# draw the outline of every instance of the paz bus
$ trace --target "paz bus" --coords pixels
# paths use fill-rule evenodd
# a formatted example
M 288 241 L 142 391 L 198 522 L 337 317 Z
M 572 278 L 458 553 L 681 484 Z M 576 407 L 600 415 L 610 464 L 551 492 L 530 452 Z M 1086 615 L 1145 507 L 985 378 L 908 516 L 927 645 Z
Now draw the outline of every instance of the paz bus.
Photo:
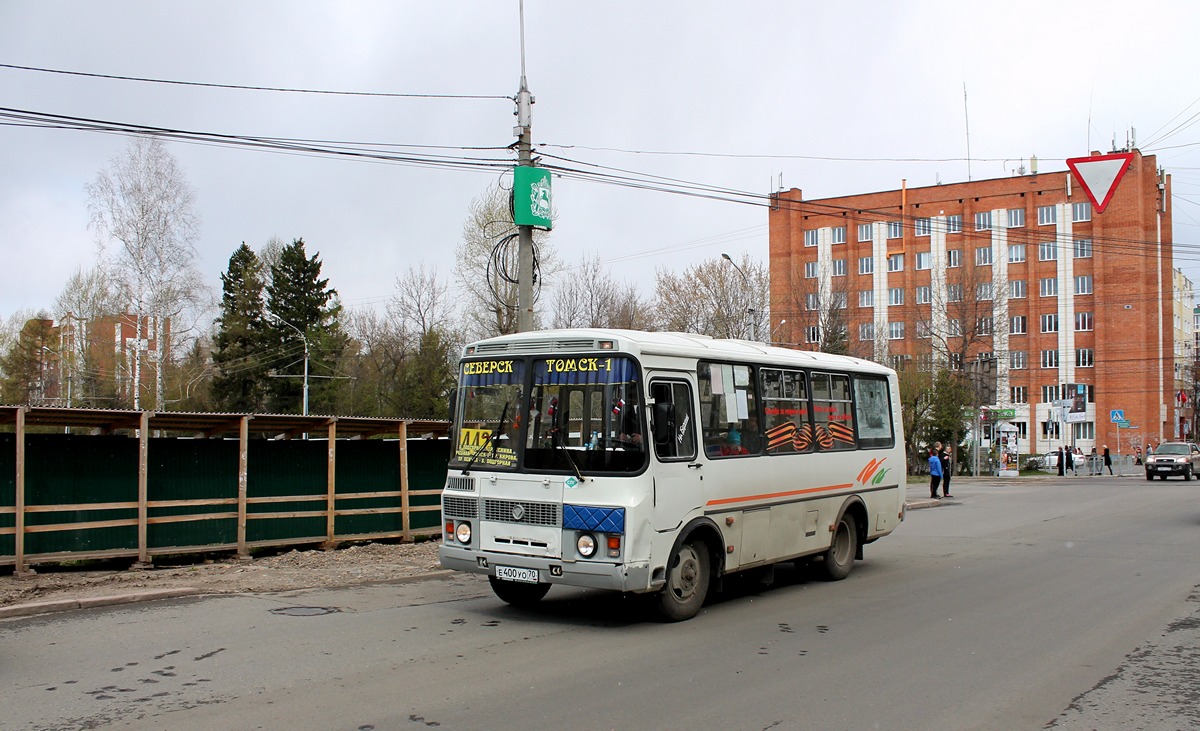
M 896 372 L 862 359 L 682 333 L 575 329 L 530 332 L 478 341 L 464 348 L 451 407 L 452 452 L 442 496 L 443 538 L 438 557 L 445 568 L 486 575 L 498 598 L 517 607 L 536 604 L 554 584 L 651 594 L 658 613 L 669 622 L 689 619 L 699 612 L 707 595 L 728 574 L 811 558 L 826 578 L 845 579 L 866 545 L 892 532 L 904 518 L 905 460 Z

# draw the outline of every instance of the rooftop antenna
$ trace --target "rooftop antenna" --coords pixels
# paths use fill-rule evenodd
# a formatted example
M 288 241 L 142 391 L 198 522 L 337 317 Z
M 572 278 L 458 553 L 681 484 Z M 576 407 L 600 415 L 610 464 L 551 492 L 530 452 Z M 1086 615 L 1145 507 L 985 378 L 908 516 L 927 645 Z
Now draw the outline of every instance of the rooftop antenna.
M 972 181 L 971 168 L 970 139 L 969 132 L 969 114 L 967 100 L 967 87 L 964 79 L 963 85 L 964 97 L 964 115 L 965 121 L 966 143 L 967 164 L 968 172 L 968 181 Z

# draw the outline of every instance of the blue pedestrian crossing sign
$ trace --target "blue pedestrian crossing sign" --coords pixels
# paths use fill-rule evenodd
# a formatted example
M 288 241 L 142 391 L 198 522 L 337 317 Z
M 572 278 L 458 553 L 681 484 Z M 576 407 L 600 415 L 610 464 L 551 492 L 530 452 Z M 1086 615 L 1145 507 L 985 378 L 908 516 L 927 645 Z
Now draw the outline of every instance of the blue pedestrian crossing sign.
M 1115 423 L 1118 422 L 1125 421 L 1123 409 L 1114 409 L 1110 411 L 1110 421 Z

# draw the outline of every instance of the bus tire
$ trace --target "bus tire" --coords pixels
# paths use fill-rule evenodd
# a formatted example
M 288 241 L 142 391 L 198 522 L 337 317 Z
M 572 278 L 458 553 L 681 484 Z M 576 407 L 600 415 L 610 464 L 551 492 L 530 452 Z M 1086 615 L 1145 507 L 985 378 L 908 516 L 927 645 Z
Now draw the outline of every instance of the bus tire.
M 687 620 L 697 615 L 705 600 L 710 582 L 710 558 L 707 548 L 701 541 L 683 542 L 676 550 L 668 566 L 666 585 L 659 593 L 656 609 L 659 616 L 664 620 L 674 622 Z
M 494 593 L 503 601 L 513 606 L 527 608 L 537 605 L 550 589 L 550 583 L 526 584 L 502 580 L 489 575 L 489 582 Z
M 857 552 L 857 546 L 858 536 L 854 516 L 848 513 L 844 513 L 836 524 L 830 548 L 824 553 L 821 569 L 824 578 L 831 581 L 837 581 L 845 578 L 851 573 Z

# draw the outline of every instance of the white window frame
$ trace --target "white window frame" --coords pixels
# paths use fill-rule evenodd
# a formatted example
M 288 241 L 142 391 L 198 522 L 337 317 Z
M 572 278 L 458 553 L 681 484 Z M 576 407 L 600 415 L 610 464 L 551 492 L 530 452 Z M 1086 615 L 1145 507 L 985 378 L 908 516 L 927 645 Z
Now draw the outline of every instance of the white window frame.
M 1037 210 L 1039 226 L 1048 225 L 1055 225 L 1057 221 L 1056 208 L 1055 204 L 1046 206 L 1039 206 Z
M 976 334 L 981 335 L 994 335 L 994 317 L 990 316 L 977 318 L 975 330 Z
M 954 283 L 946 285 L 946 298 L 947 302 L 959 302 L 963 301 L 963 287 L 961 283 Z
M 903 223 L 900 221 L 887 221 L 887 239 L 898 239 L 903 238 Z
M 1086 222 L 1092 220 L 1092 206 L 1089 201 L 1072 203 L 1072 222 Z
M 1054 297 L 1058 296 L 1058 277 L 1048 277 L 1039 279 L 1039 296 L 1044 297 Z
M 894 287 L 889 289 L 889 297 L 888 302 L 889 306 L 902 306 L 904 303 L 905 290 L 901 287 Z
M 1008 263 L 1021 263 L 1026 261 L 1026 244 L 1013 244 L 1008 247 Z
M 873 241 L 873 223 L 862 223 L 858 225 L 858 241 L 862 242 Z
M 1009 280 L 1009 299 L 1023 299 L 1027 297 L 1027 284 L 1025 280 Z
M 1057 349 L 1043 349 L 1040 354 L 1040 358 L 1041 368 L 1045 369 L 1058 368 L 1059 366 L 1059 353 Z
M 994 298 L 994 287 L 992 282 L 978 282 L 976 288 L 976 299 L 979 301 L 992 301 Z
M 950 234 L 962 233 L 962 218 L 961 214 L 953 214 L 946 217 L 946 232 Z
M 820 309 L 820 298 L 818 293 L 808 293 L 805 297 L 805 306 L 807 311 L 816 311 Z
M 874 273 L 874 258 L 871 256 L 859 257 L 858 273 L 861 275 L 869 275 Z
M 1058 249 L 1056 241 L 1045 241 L 1038 244 L 1039 261 L 1056 261 L 1058 257 Z
M 914 235 L 919 237 L 931 235 L 931 218 L 927 217 L 920 218 L 916 218 L 914 222 Z
M 1078 275 L 1074 277 L 1074 295 L 1089 295 L 1093 294 L 1093 275 Z
M 993 252 L 991 246 L 976 247 L 976 266 L 991 266 L 993 263 Z
M 1027 316 L 1023 315 L 1018 315 L 1010 318 L 1010 335 L 1022 335 L 1027 334 L 1028 330 L 1027 321 Z
M 1094 316 L 1092 312 L 1088 311 L 1079 311 L 1075 313 L 1075 329 L 1077 332 L 1094 331 Z
M 846 227 L 844 226 L 836 226 L 832 228 L 832 244 L 846 244 Z
M 1093 247 L 1091 239 L 1077 239 L 1074 241 L 1073 252 L 1074 258 L 1092 258 L 1093 254 Z
M 832 262 L 832 276 L 837 277 L 843 277 L 847 275 L 846 260 L 844 259 L 834 259 Z
M 947 268 L 959 268 L 961 265 L 961 249 L 946 249 L 947 261 Z
M 870 308 L 874 306 L 874 290 L 861 290 L 859 293 L 859 308 Z
M 1057 313 L 1049 313 L 1040 315 L 1040 333 L 1057 333 L 1059 330 L 1059 317 Z
M 820 342 L 819 326 L 809 326 L 805 328 L 805 342 L 811 344 Z
M 870 341 L 874 340 L 874 333 L 875 323 L 871 321 L 869 322 L 860 323 L 859 328 L 859 341 Z
M 814 279 L 818 277 L 819 273 L 819 263 L 815 260 L 810 262 L 805 262 L 804 269 L 804 277 L 807 279 Z
M 1017 228 L 1021 228 L 1025 226 L 1025 210 L 1022 208 L 1007 209 L 1007 221 L 1009 229 Z
M 930 285 L 920 285 L 915 288 L 915 303 L 919 305 L 924 305 L 931 304 L 932 300 L 932 289 Z
M 892 321 L 888 323 L 888 340 L 904 340 L 904 321 Z
M 975 230 L 980 231 L 991 230 L 992 226 L 991 215 L 991 211 L 986 211 L 982 212 L 978 212 L 974 214 L 975 224 Z
M 1027 369 L 1028 365 L 1027 355 L 1026 351 L 1010 351 L 1010 370 L 1022 370 Z
M 1094 349 L 1090 348 L 1076 348 L 1076 367 L 1085 368 L 1094 367 L 1095 363 L 1095 358 Z
M 809 229 L 804 231 L 804 247 L 814 247 L 818 246 L 819 240 L 819 231 L 816 229 Z
M 928 251 L 919 251 L 915 253 L 915 270 L 919 271 L 931 269 L 932 261 L 932 252 Z
M 1028 403 L 1028 386 L 1010 386 L 1010 399 L 1011 403 L 1020 404 Z

